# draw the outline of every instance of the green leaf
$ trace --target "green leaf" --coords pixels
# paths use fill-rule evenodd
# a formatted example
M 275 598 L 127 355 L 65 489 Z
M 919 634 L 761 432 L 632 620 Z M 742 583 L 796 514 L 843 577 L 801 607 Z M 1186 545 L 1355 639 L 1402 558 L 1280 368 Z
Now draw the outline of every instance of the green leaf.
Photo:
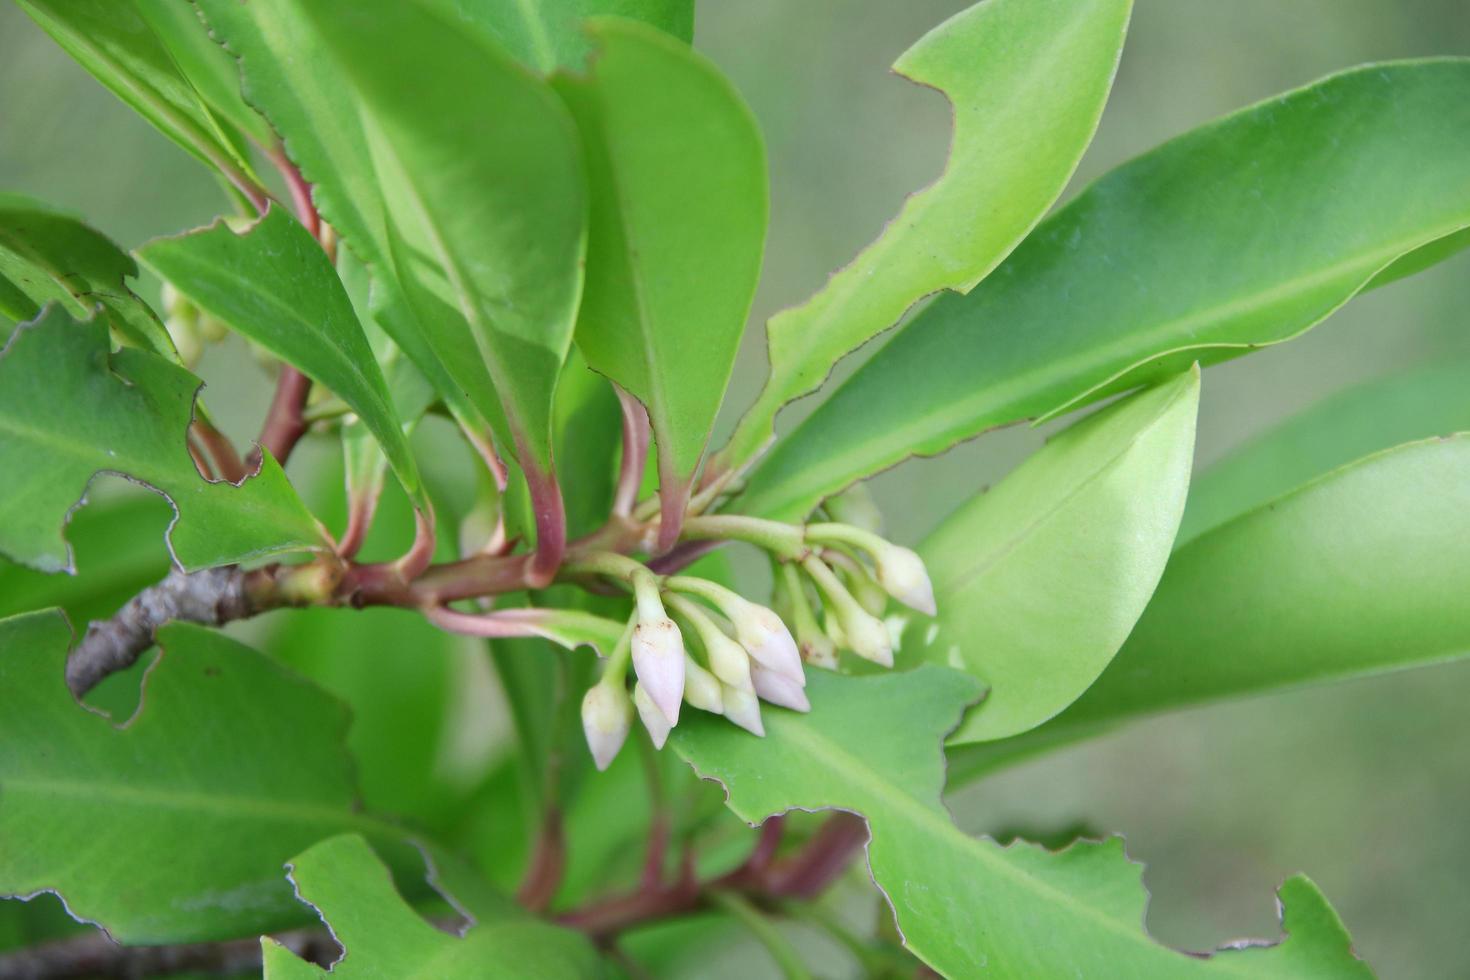
M 1440 363 L 1348 388 L 1323 400 L 1228 454 L 1193 480 L 1179 536 L 1180 545 L 1327 472 L 1378 451 L 1430 436 L 1470 430 L 1470 359 Z
M 354 833 L 325 839 L 290 861 L 290 878 L 302 900 L 314 905 L 346 953 L 329 973 L 300 959 L 273 939 L 261 938 L 266 980 L 297 980 L 330 976 L 344 980 L 475 978 L 532 977 L 549 979 L 601 976 L 599 959 L 592 945 L 577 933 L 533 920 L 519 919 L 473 925 L 462 938 L 441 932 L 418 915 L 394 889 L 391 876 L 365 840 Z
M 935 183 L 912 196 L 883 234 L 805 303 L 777 314 L 768 324 L 770 378 L 720 458 L 739 466 L 771 441 L 775 417 L 785 404 L 818 388 L 839 359 L 895 324 L 915 302 L 942 289 L 967 293 L 996 266 L 1037 223 L 1064 188 L 1097 127 L 1124 41 L 1132 0 L 986 0 L 940 24 L 902 55 L 893 68 L 899 75 L 944 93 L 953 106 L 954 130 L 947 169 Z
M 327 548 L 326 536 L 290 485 L 278 464 L 265 452 L 259 472 L 238 486 L 201 479 L 188 452 L 185 435 L 200 382 L 185 370 L 152 354 L 127 347 L 109 355 L 105 324 L 99 319 L 78 323 L 53 305 L 36 321 L 19 326 L 0 356 L 0 469 L 8 477 L 7 493 L 0 501 L 0 553 L 45 571 L 72 570 L 63 530 L 68 515 L 97 473 L 119 473 L 167 497 L 179 516 L 169 531 L 170 550 L 180 565 L 188 570 L 296 550 Z
M 1151 602 L 1118 656 L 1085 695 L 1049 723 L 1019 738 L 954 753 L 955 767 L 966 778 L 1028 753 L 1079 739 L 1129 719 L 1197 704 L 1447 661 L 1470 653 L 1470 557 L 1462 546 L 1470 537 L 1470 434 L 1408 444 L 1358 461 L 1203 534 L 1176 550 Z
M 588 78 L 559 77 L 558 86 L 583 133 L 592 195 L 586 286 L 575 337 L 589 363 L 646 404 L 657 446 L 664 513 L 681 515 L 727 385 L 759 274 L 769 208 L 763 144 L 755 120 L 728 81 L 706 59 L 647 26 L 605 18 L 591 28 L 600 48 Z
M 863 814 L 870 826 L 869 866 L 894 911 L 906 946 L 943 976 L 1014 978 L 1092 976 L 1370 977 L 1370 972 L 1353 956 L 1345 930 L 1313 886 L 1301 878 L 1288 883 L 1282 894 L 1291 900 L 1285 918 L 1290 940 L 1276 947 L 1226 952 L 1208 959 L 1191 958 L 1156 944 L 1142 929 L 1145 900 L 1140 867 L 1127 861 L 1119 837 L 1102 843 L 1083 842 L 1057 854 L 1025 843 L 1004 847 L 987 838 L 970 838 L 954 826 L 941 800 L 945 773 L 940 741 L 978 691 L 967 675 L 930 665 L 909 672 L 852 678 L 815 671 L 808 682 L 812 713 L 766 712 L 767 737 L 759 740 L 696 712 L 670 736 L 675 749 L 703 776 L 724 783 L 734 813 L 753 823 L 791 809 L 843 809 Z
M 263 206 L 265 198 L 249 167 L 158 35 L 140 10 L 139 3 L 149 0 L 17 0 L 18 5 L 88 72 L 176 144 L 218 172 L 245 195 Z
M 251 138 L 261 149 L 270 149 L 277 140 L 267 121 L 242 98 L 239 72 L 235 62 L 210 36 L 198 10 L 191 0 L 134 0 L 138 11 L 172 56 L 175 63 L 218 119 Z
M 222 221 L 190 234 L 154 240 L 137 251 L 139 260 L 214 317 L 268 349 L 341 397 L 374 434 L 405 490 L 421 514 L 433 513 L 408 441 L 385 380 L 347 294 L 328 257 L 312 236 L 280 207 L 274 206 L 243 234 L 237 234 Z
M 48 889 L 60 893 L 75 916 L 98 923 L 122 943 L 163 943 L 233 937 L 296 923 L 303 917 L 279 871 L 289 855 L 326 835 L 356 829 L 388 842 L 401 841 L 401 831 L 357 811 L 350 762 L 341 746 L 349 720 L 343 705 L 236 641 L 191 625 L 175 624 L 160 631 L 161 661 L 147 676 L 142 708 L 122 727 L 78 705 L 66 689 L 62 672 L 71 631 L 59 613 L 41 612 L 0 622 L 0 689 L 6 692 L 6 709 L 0 716 L 0 894 L 25 895 Z M 394 858 L 409 864 L 412 851 L 399 843 Z
M 356 86 L 373 135 L 369 140 L 380 180 L 391 189 L 392 220 L 405 250 L 398 255 L 406 289 L 437 356 L 481 412 L 494 423 L 503 411 L 508 430 L 500 434 L 532 480 L 544 480 L 551 469 L 552 407 L 557 378 L 570 345 L 582 279 L 586 217 L 586 189 L 574 123 L 552 90 L 476 33 L 467 32 L 414 2 L 368 7 L 313 0 L 304 6 L 339 65 Z M 464 324 L 441 315 L 452 310 Z
M 176 361 L 179 356 L 167 331 L 149 307 L 129 289 L 126 281 L 139 275 L 136 263 L 121 248 L 80 220 L 35 201 L 13 195 L 0 195 L 0 279 L 8 288 L 0 289 L 0 313 L 16 321 L 33 319 L 47 302 L 56 302 L 77 319 L 88 319 L 100 305 L 113 332 L 135 345 Z
M 903 650 L 973 673 L 989 685 L 989 692 L 950 741 L 990 741 L 1033 728 L 1066 707 L 1087 689 L 1117 652 L 1147 604 L 1168 559 L 1184 507 L 1192 462 L 1199 387 L 1197 369 L 1115 404 L 1057 436 L 1012 474 L 949 517 L 919 547 L 936 589 L 939 619 L 913 621 Z
M 489 32 L 504 49 L 526 64 L 543 73 L 549 73 L 558 68 L 581 69 L 593 49 L 593 43 L 584 29 L 583 21 L 594 17 L 611 16 L 642 21 L 688 44 L 692 41 L 694 25 L 694 0 L 556 0 L 547 3 L 536 0 L 438 0 L 441 7 L 481 29 Z
M 1176 372 L 1195 360 L 1206 366 L 1293 337 L 1324 318 L 1398 260 L 1470 225 L 1470 60 L 1443 59 L 1378 65 L 1348 71 L 1257 105 L 1173 140 L 1106 175 L 1042 225 L 984 283 L 966 296 L 941 295 L 776 448 L 753 475 L 741 509 L 773 516 L 799 517 L 828 493 L 912 455 L 932 455 L 991 427 L 1031 416 L 1046 416 Z
M 281 135 L 287 155 L 311 185 L 314 205 L 361 261 L 371 267 L 373 281 L 370 310 L 466 428 L 487 439 L 486 425 L 436 356 L 402 293 L 383 193 L 359 115 L 357 97 L 303 8 L 294 0 L 195 0 L 214 34 L 237 59 L 245 98 L 265 115 Z

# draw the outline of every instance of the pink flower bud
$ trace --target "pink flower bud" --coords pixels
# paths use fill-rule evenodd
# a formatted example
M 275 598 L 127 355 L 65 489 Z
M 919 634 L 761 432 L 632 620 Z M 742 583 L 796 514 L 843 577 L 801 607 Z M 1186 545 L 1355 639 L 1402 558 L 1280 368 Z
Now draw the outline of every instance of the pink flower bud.
M 877 580 L 884 590 L 896 600 L 913 609 L 930 616 L 935 615 L 937 610 L 933 587 L 922 559 L 917 553 L 905 547 L 890 544 L 873 552 Z
M 726 686 L 722 688 L 723 702 L 723 715 L 740 727 L 758 736 L 765 736 L 764 728 L 761 718 L 758 699 L 754 692 Z
M 800 712 L 810 711 L 810 702 L 802 687 L 797 685 L 784 675 L 756 666 L 752 671 L 752 680 L 758 697 L 773 704 Z
M 671 730 L 671 726 L 661 710 L 654 703 L 643 684 L 639 683 L 634 686 L 633 702 L 637 709 L 639 716 L 655 747 L 662 750 Z
M 670 726 L 677 724 L 684 689 L 686 656 L 681 634 L 673 620 L 664 616 L 658 619 L 641 619 L 635 626 L 632 638 L 632 663 L 639 682 L 645 687 L 652 702 L 662 711 Z
M 716 714 L 723 714 L 723 698 L 720 681 L 691 658 L 686 657 L 685 671 L 684 700 L 692 706 L 701 710 Z
M 770 609 L 743 600 L 740 605 L 731 604 L 726 610 L 735 627 L 737 640 L 753 660 L 771 670 L 786 676 L 799 685 L 804 686 L 805 681 L 800 654 L 795 641 L 785 623 Z

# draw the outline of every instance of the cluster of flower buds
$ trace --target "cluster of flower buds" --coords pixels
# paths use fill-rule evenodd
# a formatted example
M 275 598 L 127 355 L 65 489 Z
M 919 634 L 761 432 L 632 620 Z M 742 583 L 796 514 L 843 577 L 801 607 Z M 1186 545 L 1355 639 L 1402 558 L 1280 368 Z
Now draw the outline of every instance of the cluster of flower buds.
M 840 649 L 887 667 L 893 664 L 894 642 L 883 616 L 889 598 L 930 616 L 936 612 L 932 587 L 921 559 L 913 551 L 890 543 L 877 534 L 850 524 L 822 523 L 796 527 L 745 517 L 718 517 L 718 534 L 769 548 L 776 566 L 775 610 L 761 606 L 710 580 L 682 575 L 660 577 L 631 559 L 612 555 L 587 563 L 584 570 L 614 577 L 632 589 L 635 607 L 622 638 L 610 655 L 601 678 L 587 693 L 582 704 L 583 729 L 599 770 L 608 767 L 626 739 L 635 710 L 656 747 L 661 748 L 679 719 L 681 704 L 722 716 L 759 737 L 765 734 L 759 701 L 800 712 L 810 711 L 804 665 L 837 669 Z M 631 696 L 626 688 L 629 665 L 636 677 Z

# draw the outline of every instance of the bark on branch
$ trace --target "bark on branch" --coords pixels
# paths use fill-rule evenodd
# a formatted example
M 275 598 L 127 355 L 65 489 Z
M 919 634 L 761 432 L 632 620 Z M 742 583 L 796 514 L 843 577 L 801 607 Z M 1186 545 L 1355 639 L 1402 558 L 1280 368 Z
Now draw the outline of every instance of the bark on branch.
M 235 976 L 262 968 L 260 942 L 257 938 L 221 942 L 165 946 L 120 946 L 102 933 L 92 933 L 0 954 L 0 980 L 128 980 L 186 972 L 223 977 Z M 335 961 L 341 950 L 325 930 L 317 928 L 277 934 L 273 937 L 299 956 L 324 967 Z

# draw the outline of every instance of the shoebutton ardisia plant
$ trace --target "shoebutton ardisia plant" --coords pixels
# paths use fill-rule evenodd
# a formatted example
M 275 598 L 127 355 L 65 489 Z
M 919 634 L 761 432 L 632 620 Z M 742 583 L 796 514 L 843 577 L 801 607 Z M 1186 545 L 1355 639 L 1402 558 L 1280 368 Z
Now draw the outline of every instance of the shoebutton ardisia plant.
M 360 0 L 17 0 L 21 8 L 106 87 L 217 175 L 231 211 L 212 225 L 124 252 L 69 213 L 19 196 L 1 199 L 0 549 L 8 559 L 0 632 L 0 894 L 54 893 L 119 946 L 18 902 L 0 975 L 243 973 L 345 977 L 585 976 L 663 972 L 732 930 L 750 929 L 790 977 L 819 955 L 871 975 L 1036 977 L 1367 976 L 1334 912 L 1304 877 L 1283 886 L 1284 940 L 1186 956 L 1145 933 L 1140 873 L 1115 841 L 1005 846 L 958 831 L 940 802 L 943 788 L 1146 713 L 1294 684 L 1437 661 L 1470 647 L 1470 440 L 1444 433 L 1470 427 L 1463 398 L 1396 400 L 1389 384 L 1309 415 L 1189 485 L 1202 368 L 1300 335 L 1359 292 L 1419 271 L 1470 243 L 1470 60 L 1376 64 L 1334 75 L 1182 135 L 1107 174 L 1049 216 L 1097 126 L 1125 37 L 1129 0 L 984 0 L 920 38 L 895 67 L 953 104 L 947 168 L 814 295 L 768 322 L 769 376 L 728 440 L 712 440 L 762 262 L 768 186 L 761 134 L 735 90 L 691 45 L 693 0 Z M 887 539 L 859 480 L 1009 422 L 1052 419 L 1111 398 L 908 549 Z M 276 378 L 260 438 L 243 453 L 221 431 L 195 362 L 227 334 L 239 334 Z M 777 413 L 821 387 L 837 360 L 903 321 L 872 357 L 777 439 Z M 486 639 L 503 697 L 481 683 L 465 710 L 451 633 Z M 120 475 L 168 500 L 173 520 L 151 530 L 143 496 L 81 506 L 100 474 Z M 505 752 L 446 774 L 442 749 L 489 714 Z M 301 439 L 337 446 L 346 504 L 316 477 L 334 465 L 292 455 Z M 769 587 L 732 574 L 726 544 L 766 556 Z M 253 635 L 271 659 L 212 628 L 283 608 Z M 838 942 L 796 949 L 774 920 L 807 919 Z M 832 887 L 874 911 L 861 929 L 832 911 Z M 140 267 L 164 283 L 157 307 L 133 290 Z M 1464 373 L 1402 382 L 1452 393 Z M 143 680 L 123 670 L 161 649 Z M 98 618 L 74 637 L 65 616 Z

